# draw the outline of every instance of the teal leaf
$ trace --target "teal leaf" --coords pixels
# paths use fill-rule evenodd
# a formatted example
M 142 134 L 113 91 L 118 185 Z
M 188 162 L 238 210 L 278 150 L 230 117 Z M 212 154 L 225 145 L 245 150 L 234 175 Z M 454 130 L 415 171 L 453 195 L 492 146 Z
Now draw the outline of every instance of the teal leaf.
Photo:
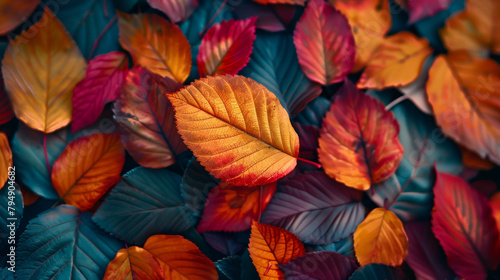
M 123 246 L 120 242 L 98 228 L 92 221 L 90 213 L 82 213 L 75 207 L 68 205 L 62 205 L 47 211 L 30 221 L 25 231 L 20 238 L 20 243 L 17 249 L 18 257 L 18 266 L 16 270 L 16 279 L 24 280 L 29 279 L 37 280 L 42 279 L 68 280 L 79 279 L 94 280 L 102 279 L 108 263 L 114 258 L 117 252 Z
M 408 279 L 404 273 L 400 269 L 383 264 L 374 263 L 361 267 L 354 272 L 348 280 L 389 280 L 387 279 L 394 280 L 404 280 Z
M 0 268 L 0 280 L 14 280 L 14 273 L 8 270 L 10 269 L 7 268 Z
M 181 176 L 165 169 L 150 169 L 139 167 L 128 172 L 114 188 L 94 215 L 93 220 L 103 229 L 130 243 L 137 244 L 143 244 L 149 236 L 157 234 L 180 234 L 191 228 L 195 224 L 190 212 L 185 205 L 180 193 Z
M 19 186 L 15 182 L 12 186 L 7 180 L 7 182 L 0 191 L 0 205 L 2 205 L 0 208 L 0 224 L 2 225 L 0 228 L 0 251 L 4 248 L 9 247 L 14 242 L 15 234 L 11 236 L 11 227 L 8 226 L 14 223 L 13 231 L 17 230 L 23 216 L 23 212 L 24 208 L 22 196 Z
M 228 279 L 233 280 L 240 280 L 240 269 L 241 257 L 236 255 L 237 256 L 232 256 L 224 258 L 215 262 L 216 268 L 225 275 Z
M 345 256 L 351 259 L 355 260 L 354 248 L 353 239 L 353 235 L 351 235 L 347 237 L 331 243 L 322 245 L 307 245 L 306 248 L 307 252 L 327 251 L 331 251 L 336 252 Z
M 331 103 L 327 98 L 320 96 L 308 103 L 304 109 L 295 117 L 295 121 L 297 121 L 303 124 L 314 126 L 320 128 L 322 124 L 323 119 L 327 112 L 330 107 Z

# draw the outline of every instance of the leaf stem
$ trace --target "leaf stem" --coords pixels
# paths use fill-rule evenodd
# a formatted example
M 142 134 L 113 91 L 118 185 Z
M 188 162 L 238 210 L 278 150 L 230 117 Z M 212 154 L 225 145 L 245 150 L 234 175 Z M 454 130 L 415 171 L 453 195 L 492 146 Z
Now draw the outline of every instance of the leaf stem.
M 227 2 L 227 0 L 224 0 L 222 4 L 221 4 L 219 8 L 207 24 L 204 28 L 199 34 L 199 37 L 202 37 L 207 30 L 208 30 L 215 19 L 222 10 L 225 5 Z
M 105 27 L 101 32 L 94 42 L 93 47 L 87 59 L 88 62 L 92 57 L 95 52 L 96 49 L 99 44 L 100 41 L 104 35 L 109 29 L 116 21 L 117 19 L 117 15 L 115 15 L 111 20 Z
M 394 107 L 403 101 L 404 101 L 410 98 L 409 97 L 408 95 L 403 95 L 394 100 L 385 107 L 385 110 L 388 111 L 389 111 Z
M 310 164 L 316 167 L 316 168 L 320 168 L 322 167 L 321 164 L 316 163 L 312 161 L 311 161 L 298 157 L 297 159 L 300 161 Z

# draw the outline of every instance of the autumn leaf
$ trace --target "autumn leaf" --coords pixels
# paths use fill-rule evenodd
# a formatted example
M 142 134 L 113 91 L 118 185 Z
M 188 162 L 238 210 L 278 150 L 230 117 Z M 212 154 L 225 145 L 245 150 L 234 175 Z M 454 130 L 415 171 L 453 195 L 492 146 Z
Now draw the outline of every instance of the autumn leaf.
M 85 76 L 86 63 L 75 43 L 66 31 L 61 23 L 48 8 L 45 8 L 43 16 L 41 20 L 19 35 L 8 46 L 2 64 L 2 69 L 6 88 L 16 116 L 31 128 L 44 132 L 49 133 L 65 126 L 71 121 L 72 103 L 71 99 L 73 90 L 77 83 L 81 81 Z
M 66 148 L 55 162 L 52 171 L 52 183 L 62 200 L 77 207 L 82 211 L 86 211 L 92 208 L 97 201 L 109 188 L 120 180 L 120 173 L 124 164 L 125 158 L 125 154 L 117 133 L 109 134 L 96 133 L 92 135 L 78 138 L 74 141 L 70 142 Z
M 277 187 L 276 183 L 272 183 L 267 185 L 258 187 L 234 186 L 225 183 L 221 183 L 214 188 L 210 192 L 203 211 L 203 215 L 197 229 L 198 232 L 213 231 L 237 232 L 250 229 L 253 220 L 258 220 L 261 214 L 267 206 Z
M 25 19 L 34 11 L 38 4 L 39 4 L 40 0 L 23 0 L 14 2 L 10 1 L 0 1 L 0 35 L 5 35 L 12 30 L 17 26 L 24 22 Z
M 14 114 L 13 110 L 6 92 L 4 87 L 4 83 L 1 71 L 0 72 L 0 125 L 2 125 L 8 122 L 13 118 Z
M 462 160 L 464 165 L 470 168 L 481 170 L 490 170 L 494 168 L 495 164 L 488 159 L 482 158 L 477 154 L 464 147 L 460 147 L 460 149 L 462 156 Z
M 147 240 L 143 247 L 159 260 L 164 272 L 165 279 L 178 279 L 201 280 L 217 280 L 218 278 L 217 272 L 214 264 L 209 258 L 202 254 L 195 244 L 179 235 L 154 235 Z
M 347 75 L 354 65 L 355 52 L 354 39 L 347 19 L 330 5 L 322 0 L 310 0 L 294 31 L 294 43 L 297 49 L 298 59 L 302 69 L 309 79 L 323 85 L 328 85 L 342 81 Z
M 263 86 L 248 78 L 240 76 L 226 76 L 206 77 L 196 81 L 189 86 L 173 94 L 167 95 L 174 107 L 177 126 L 185 143 L 205 168 L 214 176 L 233 185 L 248 186 L 264 185 L 273 182 L 289 173 L 296 165 L 299 148 L 299 139 L 290 122 L 288 114 L 276 97 Z
M 128 71 L 128 59 L 124 53 L 118 52 L 111 52 L 111 53 L 100 55 L 90 61 L 87 70 L 86 77 L 75 87 L 72 99 L 73 105 L 71 131 L 74 133 L 95 122 L 102 112 L 106 103 L 113 101 L 119 96 L 120 90 Z
M 381 0 L 328 0 L 334 7 L 345 15 L 349 22 L 355 39 L 356 53 L 355 64 L 351 71 L 352 73 L 357 72 L 363 68 L 370 59 L 372 54 L 375 50 L 382 42 L 385 35 L 389 30 L 392 24 L 392 19 L 389 6 L 389 1 Z
M 489 202 L 492 212 L 494 220 L 495 219 L 498 231 L 500 232 L 500 192 L 497 192 L 491 197 Z M 499 241 L 500 243 L 500 238 Z
M 426 39 L 419 38 L 409 32 L 404 31 L 386 38 L 376 50 L 368 62 L 364 71 L 357 84 L 358 88 L 366 88 L 383 89 L 389 87 L 407 86 L 418 78 L 423 67 L 425 60 L 432 52 Z
M 357 227 L 354 233 L 354 248 L 357 260 L 362 266 L 374 263 L 381 263 L 393 266 L 397 266 L 401 265 L 407 254 L 408 248 L 408 240 L 402 223 L 396 215 L 392 212 L 383 208 L 376 208 L 370 212 L 363 222 Z
M 468 279 L 487 279 L 488 270 L 495 270 L 500 261 L 500 250 L 498 246 L 499 233 L 486 197 L 469 186 L 467 182 L 459 177 L 436 171 L 437 176 L 434 188 L 435 202 L 435 210 L 432 215 L 432 230 L 442 246 L 446 254 L 448 263 L 458 276 Z
M 409 16 L 408 23 L 411 24 L 419 21 L 426 18 L 433 16 L 437 13 L 447 9 L 452 2 L 452 0 L 422 0 L 418 1 L 406 0 L 396 0 L 403 8 L 408 10 Z
M 250 256 L 259 275 L 262 280 L 279 279 L 284 280 L 284 274 L 277 265 L 280 264 L 285 264 L 291 260 L 301 256 L 305 254 L 305 248 L 299 239 L 291 233 L 283 229 L 276 227 L 263 224 L 257 222 L 253 222 L 251 232 L 249 247 Z
M 214 24 L 203 37 L 197 58 L 197 64 L 200 77 L 204 77 L 208 75 L 225 74 L 235 75 L 249 62 L 252 49 L 253 42 L 256 38 L 255 33 L 255 24 L 258 17 L 254 17 L 243 20 L 230 20 Z
M 22 195 L 23 202 L 24 206 L 28 206 L 36 202 L 39 198 L 39 196 L 31 191 L 31 190 L 21 185 L 20 188 Z
M 391 176 L 397 168 L 403 156 L 403 149 L 398 139 L 399 126 L 392 112 L 385 111 L 384 104 L 369 96 L 357 90 L 355 86 L 348 79 L 335 96 L 332 104 L 324 119 L 320 133 L 318 154 L 319 160 L 327 174 L 338 181 L 343 183 L 350 187 L 362 190 L 367 190 L 374 184 L 382 182 Z
M 180 0 L 182 1 L 176 0 L 148 0 L 148 2 L 152 7 L 161 11 L 167 15 L 169 19 L 173 22 L 178 22 L 186 20 L 193 12 L 197 8 L 198 4 L 198 0 Z
M 466 52 L 462 51 L 438 56 L 430 70 L 427 85 L 428 100 L 431 104 L 438 124 L 446 135 L 452 138 L 458 143 L 475 152 L 483 158 L 487 157 L 496 163 L 500 163 L 500 119 L 500 67 L 494 60 L 477 58 Z
M 307 0 L 252 0 L 255 2 L 266 5 L 269 4 L 284 4 L 299 5 L 304 6 L 306 1 Z
M 9 176 L 10 168 L 11 167 L 13 162 L 12 158 L 12 154 L 8 140 L 6 134 L 2 132 L 0 132 L 0 189 L 2 189 L 7 181 Z M 15 169 L 11 171 L 15 172 Z
M 163 78 L 156 74 L 150 72 L 144 68 L 136 66 L 129 71 L 124 84 L 121 90 L 121 94 L 115 103 L 113 110 L 115 119 L 118 123 L 118 129 L 122 142 L 124 146 L 137 163 L 145 167 L 152 168 L 161 168 L 169 166 L 175 163 L 178 156 L 187 149 L 177 131 L 175 126 L 174 111 L 171 104 L 166 97 L 165 93 L 173 92 L 179 89 L 182 85 L 167 78 Z
M 338 253 L 329 251 L 318 252 L 308 253 L 303 256 L 294 259 L 283 265 L 278 265 L 284 273 L 287 280 L 318 279 L 330 279 L 334 280 L 347 279 L 358 267 L 355 262 Z M 310 266 L 308 264 L 316 264 Z
M 108 265 L 103 280 L 123 280 L 128 279 L 161 280 L 165 280 L 163 270 L 158 260 L 150 253 L 145 249 L 135 246 L 118 251 L 115 258 Z
M 132 15 L 118 12 L 120 36 L 120 43 L 132 56 L 135 65 L 140 65 L 145 67 L 152 72 L 172 79 L 180 83 L 184 82 L 189 75 L 191 67 L 191 55 L 189 43 L 178 26 L 155 14 L 136 14 Z

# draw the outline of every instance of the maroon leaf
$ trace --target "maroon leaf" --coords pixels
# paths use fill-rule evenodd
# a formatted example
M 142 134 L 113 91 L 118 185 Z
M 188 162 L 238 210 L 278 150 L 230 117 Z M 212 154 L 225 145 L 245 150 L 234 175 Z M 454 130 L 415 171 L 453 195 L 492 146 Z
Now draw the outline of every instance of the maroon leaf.
M 323 251 L 321 252 L 308 253 L 303 256 L 294 259 L 283 265 L 279 265 L 287 280 L 323 279 L 334 280 L 343 280 L 348 279 L 351 274 L 358 268 L 355 262 L 338 253 L 329 251 Z
M 2 125 L 6 123 L 10 120 L 11 120 L 14 115 L 10 102 L 6 93 L 3 81 L 3 79 L 1 71 L 0 72 L 0 125 Z

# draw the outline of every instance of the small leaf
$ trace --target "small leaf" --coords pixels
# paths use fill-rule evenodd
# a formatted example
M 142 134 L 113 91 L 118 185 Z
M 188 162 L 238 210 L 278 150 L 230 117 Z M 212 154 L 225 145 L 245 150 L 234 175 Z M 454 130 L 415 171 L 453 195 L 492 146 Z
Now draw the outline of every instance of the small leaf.
M 280 264 L 285 264 L 289 261 L 305 254 L 305 248 L 299 239 L 291 233 L 285 230 L 280 228 L 259 223 L 254 221 L 252 227 L 249 248 L 250 256 L 262 280 L 279 279 L 284 280 L 285 278 L 284 274 L 277 265 Z
M 78 48 L 61 23 L 48 8 L 45 8 L 43 16 L 41 20 L 19 35 L 8 45 L 2 64 L 2 69 L 6 88 L 16 116 L 31 128 L 48 133 L 55 131 L 67 125 L 71 120 L 72 104 L 71 100 L 73 89 L 85 76 L 86 63 Z
M 132 56 L 135 65 L 140 65 L 145 67 L 152 72 L 172 79 L 180 83 L 184 82 L 189 75 L 191 67 L 191 55 L 189 43 L 182 33 L 179 27 L 158 15 L 152 14 L 137 14 L 131 15 L 120 12 L 118 12 L 120 39 L 121 44 Z
M 335 96 L 332 104 L 324 119 L 319 140 L 319 160 L 328 175 L 350 187 L 361 190 L 368 190 L 372 184 L 380 183 L 390 177 L 396 170 L 403 156 L 403 148 L 398 140 L 399 126 L 392 113 L 385 110 L 384 105 L 375 99 L 357 90 L 351 81 L 347 80 Z
M 148 2 L 152 7 L 161 11 L 165 13 L 169 18 L 173 22 L 178 22 L 186 20 L 193 12 L 197 8 L 198 4 L 198 0 L 180 0 L 182 1 L 176 0 L 148 0 Z
M 407 255 L 408 245 L 408 240 L 402 223 L 396 215 L 390 211 L 382 208 L 376 208 L 368 214 L 366 218 L 356 229 L 354 233 L 354 247 L 357 259 L 362 266 L 374 263 L 381 263 L 394 266 L 400 266 Z
M 22 192 L 23 204 L 26 206 L 28 206 L 33 204 L 41 197 L 34 193 L 29 189 L 25 187 L 21 186 L 20 185 L 21 194 Z
M 349 24 L 346 18 L 329 4 L 322 0 L 310 0 L 294 32 L 294 43 L 296 47 L 300 66 L 308 78 L 323 85 L 328 85 L 342 81 L 353 67 L 356 51 L 354 38 L 351 32 Z
M 347 187 L 331 179 L 322 172 L 317 171 L 298 175 L 280 185 L 280 191 L 275 194 L 262 217 L 262 222 L 268 224 L 280 227 L 293 233 L 306 243 L 321 244 L 330 243 L 345 237 L 354 232 L 355 228 L 362 222 L 365 216 L 365 209 L 361 202 L 362 193 Z
M 287 280 L 317 279 L 340 280 L 348 279 L 348 278 L 358 267 L 355 262 L 349 259 L 344 256 L 334 252 L 323 251 L 321 252 L 308 253 L 303 256 L 294 259 L 283 265 L 278 265 L 284 273 Z
M 92 219 L 103 229 L 114 234 L 118 237 L 134 244 L 142 244 L 151 234 L 180 234 L 189 229 L 194 223 L 180 195 L 181 176 L 164 169 L 155 170 L 138 167 L 124 175 L 121 180 L 112 190 Z
M 389 280 L 387 279 L 396 280 L 405 280 L 409 279 L 405 275 L 400 269 L 383 264 L 368 264 L 370 265 L 363 266 L 356 270 L 351 276 L 348 280 Z
M 204 255 L 203 255 L 195 244 L 181 236 L 175 235 L 156 235 L 149 237 L 143 247 L 158 259 L 163 268 L 165 279 L 178 279 L 201 280 L 217 280 L 218 278 L 217 272 L 214 263 Z
M 100 55 L 90 61 L 87 70 L 85 78 L 75 87 L 72 98 L 73 106 L 71 131 L 74 133 L 95 122 L 103 110 L 105 104 L 115 100 L 119 95 L 121 87 L 125 79 L 128 69 L 128 59 L 124 53 L 118 52 L 111 52 L 111 53 Z
M 161 280 L 165 280 L 163 269 L 156 257 L 144 249 L 133 245 L 132 247 L 118 251 L 115 258 L 108 265 L 103 280 L 123 280 L 128 279 Z
M 437 1 L 433 0 L 415 1 L 408 0 L 408 8 L 410 16 L 408 22 L 409 24 L 414 23 L 420 20 L 425 18 L 430 17 L 441 11 L 446 10 L 453 0 L 441 0 Z
M 187 149 L 177 131 L 175 126 L 174 111 L 171 104 L 166 97 L 165 93 L 177 91 L 182 85 L 167 78 L 163 78 L 141 67 L 136 67 L 129 71 L 119 97 L 115 103 L 113 110 L 115 119 L 119 124 L 118 128 L 122 142 L 135 161 L 142 166 L 150 168 L 161 168 L 169 166 L 176 162 L 179 155 Z
M 52 183 L 62 200 L 77 207 L 82 211 L 90 210 L 99 199 L 108 189 L 120 180 L 120 173 L 125 161 L 125 153 L 120 141 L 117 133 L 111 134 L 96 133 L 92 135 L 78 138 L 74 141 L 70 142 L 66 148 L 55 162 L 52 171 Z
M 11 170 L 11 168 L 13 165 L 11 148 L 10 148 L 8 139 L 5 133 L 1 132 L 0 133 L 0 189 L 2 189 L 7 181 L 9 177 L 9 172 L 13 172 L 15 173 L 15 169 Z M 15 179 L 15 174 L 14 176 Z
M 494 270 L 500 262 L 499 234 L 486 197 L 469 186 L 467 182 L 459 177 L 437 171 L 437 176 L 434 188 L 435 202 L 435 210 L 432 216 L 432 230 L 444 249 L 450 266 L 458 276 L 468 279 L 486 279 L 488 269 Z
M 241 280 L 240 275 L 240 269 L 241 257 L 237 255 L 236 256 L 232 256 L 221 259 L 215 262 L 216 267 L 220 271 L 227 277 L 231 280 Z
M 19 261 L 16 271 L 16 279 L 28 280 L 49 279 L 101 279 L 105 272 L 107 264 L 112 260 L 116 253 L 122 246 L 118 241 L 99 229 L 92 221 L 90 213 L 82 213 L 75 207 L 68 205 L 61 205 L 55 208 L 47 210 L 39 216 L 31 220 L 21 237 L 16 253 Z
M 273 195 L 276 191 L 277 185 L 273 183 L 263 186 L 254 187 L 250 188 L 245 186 L 233 186 L 225 183 L 221 183 L 211 190 L 204 208 L 202 217 L 197 229 L 198 232 L 213 231 L 238 232 L 250 229 L 253 220 L 258 220 L 261 214 L 267 206 Z
M 17 26 L 24 22 L 25 19 L 34 11 L 38 4 L 39 4 L 40 0 L 23 0 L 21 1 L 12 2 L 10 1 L 2 1 L 0 4 L 0 35 L 5 35 L 12 30 Z
M 357 84 L 358 88 L 370 88 L 381 89 L 391 87 L 406 86 L 417 79 L 423 67 L 425 60 L 432 52 L 426 39 L 419 38 L 409 32 L 404 31 L 386 38 L 374 52 Z
M 248 186 L 264 185 L 273 182 L 289 173 L 295 168 L 299 149 L 299 139 L 290 122 L 288 114 L 280 104 L 278 99 L 263 86 L 248 78 L 240 76 L 218 76 L 201 79 L 175 93 L 167 95 L 174 107 L 177 126 L 185 143 L 205 168 L 214 176 L 233 185 Z
M 258 18 L 254 17 L 244 20 L 229 20 L 214 24 L 205 35 L 202 40 L 197 59 L 198 70 L 200 77 L 204 77 L 208 75 L 227 74 L 235 75 L 248 63 L 252 49 L 253 42 L 256 38 L 255 33 L 255 23 Z

